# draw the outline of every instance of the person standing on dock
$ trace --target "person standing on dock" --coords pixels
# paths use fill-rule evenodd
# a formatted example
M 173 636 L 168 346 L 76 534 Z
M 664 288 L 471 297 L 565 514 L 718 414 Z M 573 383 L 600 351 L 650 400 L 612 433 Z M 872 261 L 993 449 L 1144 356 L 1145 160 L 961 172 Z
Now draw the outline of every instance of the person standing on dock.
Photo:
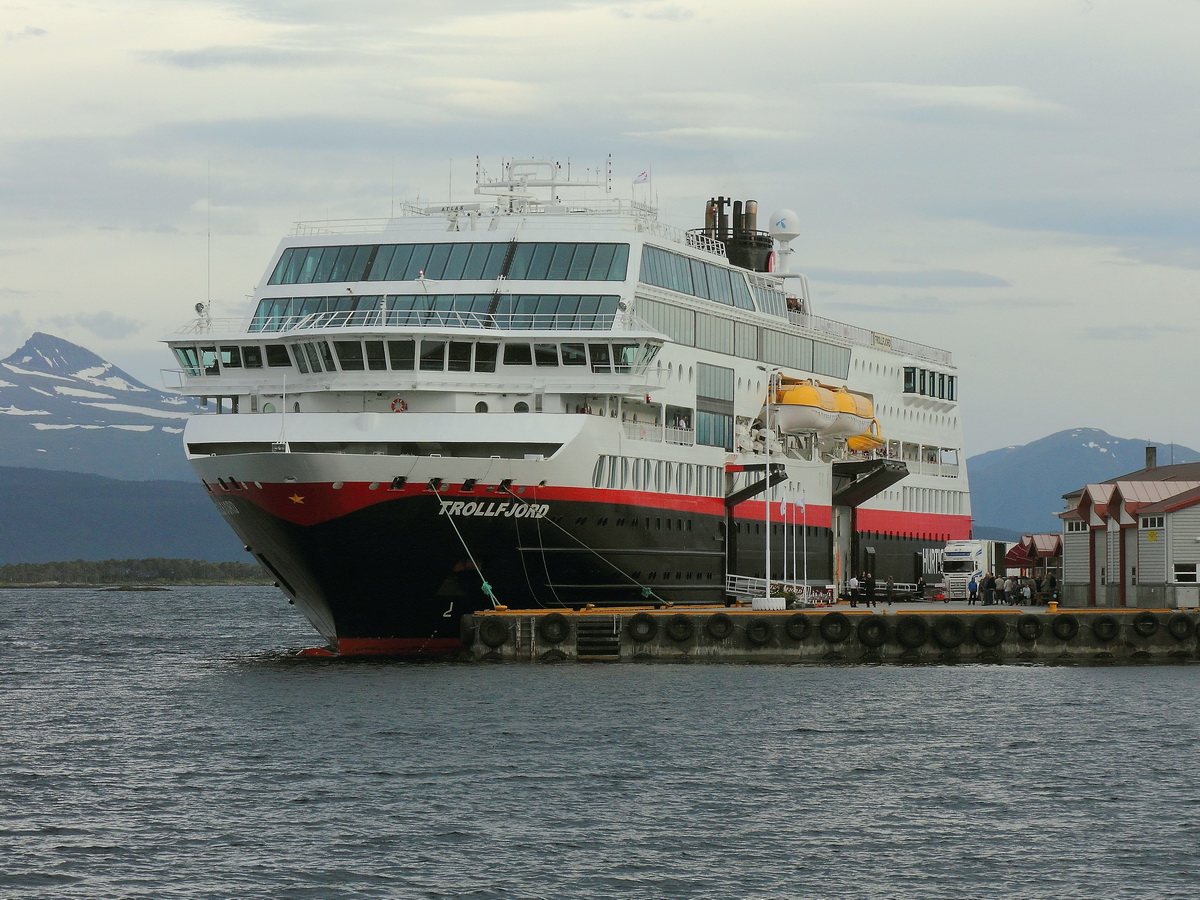
M 969 596 L 968 601 L 968 605 L 975 605 L 978 598 L 978 590 L 979 586 L 976 578 L 973 574 L 968 585 Z
M 996 577 L 990 572 L 985 575 L 984 582 L 984 592 L 983 605 L 996 605 L 996 600 L 995 594 L 996 592 Z
M 853 573 L 848 581 L 848 585 L 850 600 L 850 604 L 851 608 L 856 608 L 857 604 L 859 588 L 859 582 L 857 577 Z
M 863 582 L 866 605 L 870 607 L 876 606 L 876 600 L 875 593 L 876 585 L 874 575 L 868 571 L 863 577 Z

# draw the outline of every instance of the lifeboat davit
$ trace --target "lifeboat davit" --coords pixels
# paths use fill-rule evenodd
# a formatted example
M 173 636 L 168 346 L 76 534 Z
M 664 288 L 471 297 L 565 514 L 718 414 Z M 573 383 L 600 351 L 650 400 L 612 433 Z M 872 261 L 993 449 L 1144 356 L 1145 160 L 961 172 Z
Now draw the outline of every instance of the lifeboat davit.
M 776 428 L 787 433 L 813 432 L 826 435 L 838 420 L 838 413 L 833 391 L 810 381 L 782 385 L 776 392 L 774 408 L 770 412 Z

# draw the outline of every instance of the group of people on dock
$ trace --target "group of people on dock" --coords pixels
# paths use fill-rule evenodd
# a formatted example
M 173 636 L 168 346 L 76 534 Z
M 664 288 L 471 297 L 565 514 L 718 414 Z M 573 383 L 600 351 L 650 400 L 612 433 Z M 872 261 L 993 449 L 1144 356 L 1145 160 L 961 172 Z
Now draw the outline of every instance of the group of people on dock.
M 980 604 L 984 606 L 995 605 L 1028 605 L 1056 598 L 1057 581 L 1054 575 L 1030 577 L 995 575 L 989 572 L 984 574 L 981 578 L 972 577 L 968 585 L 968 605 Z
M 877 594 L 878 587 L 874 575 L 868 572 L 864 572 L 861 578 L 852 574 L 847 583 L 847 589 L 849 604 L 852 608 L 856 608 L 860 602 L 866 607 L 874 607 L 878 605 L 879 598 Z M 895 598 L 895 583 L 893 577 L 888 575 L 883 586 L 883 598 L 885 603 L 891 603 Z

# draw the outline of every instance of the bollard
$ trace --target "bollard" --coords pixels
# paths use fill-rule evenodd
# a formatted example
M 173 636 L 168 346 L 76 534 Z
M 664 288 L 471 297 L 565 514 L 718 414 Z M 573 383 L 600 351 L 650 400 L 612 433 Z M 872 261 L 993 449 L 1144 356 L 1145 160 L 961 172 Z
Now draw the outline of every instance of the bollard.
M 1057 611 L 1058 605 L 1057 601 L 1048 601 L 1048 610 L 1050 613 L 1054 613 Z

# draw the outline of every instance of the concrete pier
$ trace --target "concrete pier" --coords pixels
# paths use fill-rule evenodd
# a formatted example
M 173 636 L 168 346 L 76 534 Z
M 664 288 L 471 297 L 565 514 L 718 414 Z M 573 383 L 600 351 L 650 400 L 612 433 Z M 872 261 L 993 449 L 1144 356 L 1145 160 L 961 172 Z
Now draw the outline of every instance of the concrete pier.
M 1200 660 L 1200 611 L 1018 608 L 960 608 L 923 604 L 921 608 L 850 608 L 842 606 L 802 611 L 761 611 L 747 606 L 675 609 L 493 610 L 462 618 L 462 638 L 469 658 L 482 661 L 703 661 L 839 663 L 904 663 L 1070 661 L 1135 662 Z

